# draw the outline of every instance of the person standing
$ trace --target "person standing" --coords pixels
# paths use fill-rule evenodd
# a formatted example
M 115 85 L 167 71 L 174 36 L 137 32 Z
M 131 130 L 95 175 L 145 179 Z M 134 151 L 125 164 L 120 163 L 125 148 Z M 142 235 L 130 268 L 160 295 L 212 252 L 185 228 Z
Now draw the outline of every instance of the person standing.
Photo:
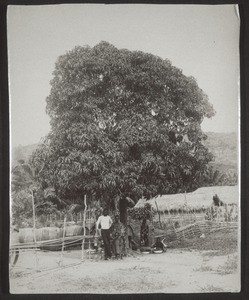
M 125 227 L 121 221 L 120 222 L 120 218 L 119 214 L 116 214 L 115 216 L 115 220 L 112 226 L 111 231 L 112 236 L 113 240 L 114 252 L 116 259 L 120 258 L 124 255 L 126 243 L 125 242 L 125 234 L 126 232 Z
M 149 227 L 147 223 L 147 220 L 145 219 L 144 218 L 141 225 L 140 238 L 140 242 L 141 246 L 148 247 L 149 245 Z
M 101 235 L 103 240 L 104 246 L 105 256 L 105 260 L 107 260 L 111 258 L 111 254 L 110 235 L 110 228 L 112 224 L 113 223 L 111 218 L 108 214 L 108 210 L 106 209 L 103 210 L 103 215 L 101 215 L 98 219 L 96 223 L 96 232 L 99 228 L 100 225 L 101 231 Z

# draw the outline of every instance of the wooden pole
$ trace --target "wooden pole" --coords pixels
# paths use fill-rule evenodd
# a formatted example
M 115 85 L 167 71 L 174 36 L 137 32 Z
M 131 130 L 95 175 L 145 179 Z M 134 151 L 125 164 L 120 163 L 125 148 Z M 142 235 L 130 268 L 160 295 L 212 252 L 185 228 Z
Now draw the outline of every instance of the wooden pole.
M 63 256 L 65 244 L 65 239 L 66 225 L 66 214 L 64 218 L 63 232 L 62 247 L 61 254 L 60 265 L 63 265 Z
M 197 221 L 196 212 L 195 208 L 193 208 L 193 212 L 195 220 L 196 223 Z
M 185 203 L 187 206 L 187 197 L 186 188 L 185 190 L 185 194 L 184 192 L 185 199 Z
M 220 207 L 219 205 L 217 209 L 216 222 L 219 223 L 220 217 Z
M 36 224 L 35 209 L 34 197 L 33 190 L 30 190 L 32 199 L 32 203 L 33 217 L 33 234 L 34 242 L 36 245 L 36 232 L 35 234 Z
M 182 228 L 184 225 L 184 221 L 183 212 L 183 208 L 181 212 L 180 211 L 181 220 Z M 185 232 L 183 228 L 183 234 L 184 240 L 186 237 L 185 236 Z
M 32 204 L 33 216 L 33 236 L 35 247 L 36 245 L 36 222 L 35 209 L 34 194 L 32 189 L 30 189 L 31 196 L 32 200 Z M 35 258 L 36 264 L 35 262 L 36 266 L 36 269 L 38 269 L 38 260 L 36 248 L 35 249 Z
M 81 261 L 83 261 L 84 257 L 84 249 L 85 241 L 86 229 L 85 224 L 86 226 L 86 212 L 87 206 L 86 199 L 86 195 L 84 195 L 84 206 L 83 221 L 83 235 L 82 246 L 82 250 Z
M 170 211 L 170 207 L 168 205 L 167 209 L 168 209 L 170 221 L 174 231 L 174 233 L 177 239 L 177 235 L 174 222 L 172 219 Z
M 90 237 L 90 216 L 91 212 L 89 208 L 88 215 L 88 221 L 89 235 Z M 88 243 L 89 256 L 89 260 L 91 257 L 91 253 L 90 252 L 91 246 L 90 242 L 91 244 L 91 240 L 89 236 Z
M 156 200 L 155 199 L 155 203 L 157 210 L 157 211 L 159 218 L 160 229 L 162 229 L 162 227 L 160 215 L 158 207 Z

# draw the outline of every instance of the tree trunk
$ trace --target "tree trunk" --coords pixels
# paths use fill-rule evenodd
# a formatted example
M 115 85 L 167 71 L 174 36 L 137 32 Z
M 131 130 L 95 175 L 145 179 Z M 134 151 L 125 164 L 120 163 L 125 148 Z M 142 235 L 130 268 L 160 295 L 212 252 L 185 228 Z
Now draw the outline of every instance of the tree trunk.
M 124 256 L 127 256 L 128 243 L 127 226 L 127 221 L 128 215 L 127 208 L 127 201 L 125 197 L 121 198 L 120 201 L 119 207 L 120 213 L 120 221 L 125 225 L 126 229 L 125 243 Z
M 124 197 L 120 199 L 119 209 L 120 211 L 120 220 L 126 227 L 127 225 L 127 215 L 128 217 L 127 208 L 127 204 L 126 197 L 125 199 Z

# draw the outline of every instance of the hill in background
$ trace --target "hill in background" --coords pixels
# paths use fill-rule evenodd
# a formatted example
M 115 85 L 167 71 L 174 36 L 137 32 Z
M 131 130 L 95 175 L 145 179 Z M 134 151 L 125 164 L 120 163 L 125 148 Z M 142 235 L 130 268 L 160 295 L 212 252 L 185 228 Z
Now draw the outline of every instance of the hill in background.
M 22 160 L 27 161 L 29 160 L 29 158 L 35 149 L 37 148 L 38 144 L 30 144 L 32 145 L 28 145 L 24 146 L 20 145 L 16 147 L 13 147 L 11 154 L 12 166 L 13 168 L 18 162 L 18 160 Z
M 233 171 L 237 172 L 238 162 L 238 137 L 236 133 L 221 133 L 207 132 L 208 139 L 204 143 L 206 147 L 208 147 L 210 151 L 214 154 L 215 158 L 214 162 L 210 163 L 212 165 L 217 169 L 221 171 L 233 170 Z M 22 146 L 20 145 L 12 149 L 12 166 L 15 166 L 20 159 L 27 161 L 32 153 L 36 148 L 38 144 L 33 144 L 31 145 Z
M 212 152 L 215 158 L 214 162 L 210 163 L 212 165 L 216 168 L 221 171 L 233 170 L 233 171 L 237 172 L 238 166 L 238 135 L 235 133 L 220 133 L 208 132 L 206 133 L 208 137 L 206 141 L 204 143 L 207 148 Z

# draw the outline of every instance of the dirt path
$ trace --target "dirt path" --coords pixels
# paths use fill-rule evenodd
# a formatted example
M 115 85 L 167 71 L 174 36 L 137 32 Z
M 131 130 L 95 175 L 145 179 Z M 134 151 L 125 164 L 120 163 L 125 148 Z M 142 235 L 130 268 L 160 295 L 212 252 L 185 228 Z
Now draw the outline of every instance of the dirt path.
M 86 261 L 80 264 L 80 251 L 73 251 L 65 253 L 63 264 L 66 268 L 49 270 L 48 268 L 59 268 L 60 253 L 52 252 L 45 253 L 41 252 L 37 255 L 40 272 L 35 271 L 34 267 L 36 262 L 34 253 L 22 253 L 16 267 L 10 273 L 10 279 L 11 293 L 184 293 L 217 292 L 239 292 L 239 273 L 236 269 L 237 263 L 237 258 L 235 254 L 221 256 L 209 255 L 213 253 L 208 252 L 169 250 L 165 253 L 157 254 L 139 255 L 135 257 L 128 257 L 121 260 L 116 260 L 106 261 L 100 260 Z M 24 266 L 29 269 L 24 270 Z

